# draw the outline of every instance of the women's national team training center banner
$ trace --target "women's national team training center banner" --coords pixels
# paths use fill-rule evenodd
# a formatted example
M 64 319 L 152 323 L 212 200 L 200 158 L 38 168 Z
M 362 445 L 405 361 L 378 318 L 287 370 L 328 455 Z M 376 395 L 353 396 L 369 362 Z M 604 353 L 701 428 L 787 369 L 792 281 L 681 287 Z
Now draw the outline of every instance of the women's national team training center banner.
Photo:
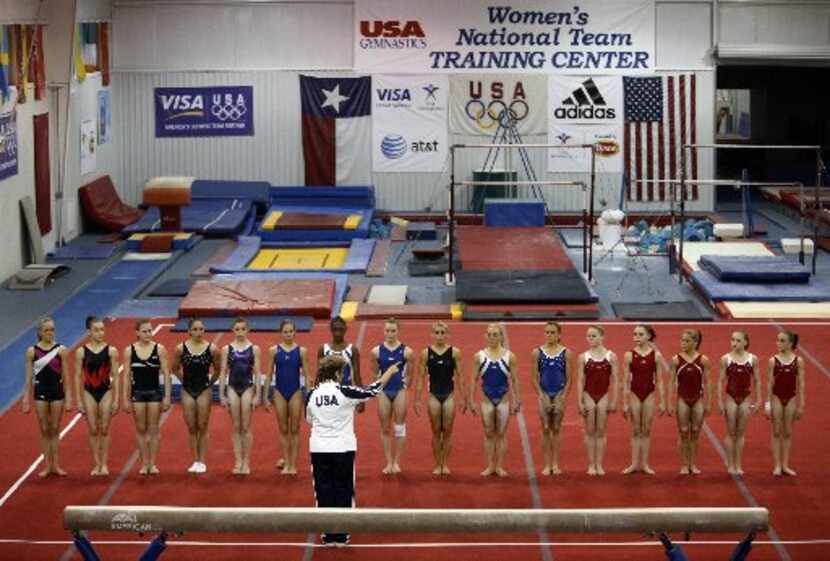
M 429 73 L 498 72 L 592 74 L 619 74 L 652 73 L 655 67 L 655 1 L 651 0 L 522 0 L 484 2 L 477 0 L 355 0 L 355 69 L 366 72 Z

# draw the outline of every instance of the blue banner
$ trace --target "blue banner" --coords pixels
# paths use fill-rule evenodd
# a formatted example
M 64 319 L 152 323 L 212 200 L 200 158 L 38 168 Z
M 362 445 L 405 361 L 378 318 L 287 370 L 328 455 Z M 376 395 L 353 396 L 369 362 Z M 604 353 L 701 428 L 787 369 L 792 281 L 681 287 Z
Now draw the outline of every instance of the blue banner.
M 253 88 L 249 86 L 219 86 L 215 87 L 169 88 L 154 88 L 156 137 L 240 136 L 250 136 L 254 135 L 253 114 Z
M 0 115 L 0 180 L 16 175 L 18 171 L 17 125 L 16 120 L 16 111 L 13 111 Z

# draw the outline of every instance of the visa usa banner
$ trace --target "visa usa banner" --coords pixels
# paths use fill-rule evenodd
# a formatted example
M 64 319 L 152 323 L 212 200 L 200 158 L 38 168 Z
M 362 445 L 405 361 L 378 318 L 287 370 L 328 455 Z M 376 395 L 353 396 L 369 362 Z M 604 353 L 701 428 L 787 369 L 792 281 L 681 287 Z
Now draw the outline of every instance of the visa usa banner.
M 155 88 L 154 92 L 156 137 L 241 136 L 250 136 L 254 135 L 253 104 L 253 88 L 249 86 L 218 86 L 210 87 Z
M 372 78 L 373 172 L 442 172 L 447 159 L 448 151 L 448 125 L 447 120 L 449 93 L 449 81 L 447 76 L 429 76 L 411 75 L 405 76 L 377 75 Z
M 396 72 L 403 68 L 412 73 L 505 73 L 622 74 L 651 73 L 655 67 L 655 0 L 531 0 L 491 1 L 471 0 L 355 0 L 354 55 L 355 69 L 365 72 Z
M 16 175 L 18 172 L 18 141 L 17 132 L 16 111 L 12 111 L 0 114 L 0 180 Z
M 590 144 L 595 145 L 597 152 L 596 166 L 599 173 L 621 173 L 623 164 L 622 151 L 624 106 L 623 93 L 623 80 L 621 76 L 579 76 L 551 75 L 548 79 L 548 143 L 557 145 Z M 562 148 L 555 147 L 548 150 L 548 172 L 572 172 L 590 173 L 590 151 L 586 149 Z

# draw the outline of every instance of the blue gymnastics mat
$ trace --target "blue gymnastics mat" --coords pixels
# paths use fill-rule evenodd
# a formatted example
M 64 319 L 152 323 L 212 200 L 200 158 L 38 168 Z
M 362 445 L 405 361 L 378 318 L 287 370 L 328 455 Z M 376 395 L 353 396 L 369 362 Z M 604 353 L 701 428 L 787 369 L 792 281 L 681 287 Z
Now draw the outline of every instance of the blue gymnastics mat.
M 93 315 L 104 317 L 109 316 L 119 303 L 137 294 L 167 268 L 175 259 L 163 261 L 118 261 L 102 271 L 96 278 L 79 289 L 51 314 L 57 324 L 58 340 L 68 348 L 77 343 L 84 335 L 86 331 L 84 324 L 86 316 Z M 0 377 L 0 411 L 19 395 L 23 388 L 24 382 L 25 350 L 36 341 L 36 325 L 33 325 L 0 350 L 0 361 L 6 372 L 16 374 Z
M 49 254 L 51 258 L 58 260 L 102 260 L 107 259 L 112 256 L 116 249 L 117 245 L 113 243 L 85 243 L 83 244 L 71 244 L 58 248 L 53 252 Z
M 326 207 L 375 209 L 375 195 L 373 186 L 318 186 L 314 187 L 302 186 L 271 186 L 269 199 L 270 205 L 283 206 L 311 206 L 315 208 Z
M 268 207 L 270 194 L 270 183 L 262 181 L 243 181 L 197 179 L 191 184 L 191 199 L 222 199 L 230 201 L 237 199 L 244 199 L 249 200 L 263 210 Z
M 178 309 L 181 298 L 148 298 L 146 299 L 132 299 L 126 300 L 117 305 L 110 313 L 111 317 L 122 318 L 174 318 L 178 317 Z
M 242 232 L 249 217 L 253 212 L 251 200 L 235 199 L 231 200 L 221 199 L 193 199 L 191 205 L 182 207 L 182 230 L 186 232 L 193 232 L 208 236 L 223 236 L 237 234 Z M 147 232 L 159 232 L 161 227 L 159 209 L 151 206 L 138 221 L 124 228 L 123 233 L 128 234 Z
M 728 282 L 719 281 L 716 277 L 704 270 L 692 272 L 691 279 L 692 283 L 712 302 L 723 301 L 792 302 L 830 301 L 830 286 L 813 279 L 807 284 L 771 284 Z
M 484 225 L 490 227 L 545 227 L 545 203 L 537 199 L 484 199 Z
M 290 213 L 333 214 L 361 214 L 361 220 L 355 229 L 344 229 L 340 230 L 290 229 L 264 230 L 260 227 L 257 232 L 264 242 L 299 241 L 350 240 L 356 238 L 369 238 L 369 228 L 373 215 L 373 209 L 352 207 L 320 206 L 313 205 L 272 205 L 266 213 L 267 217 L 271 212 L 280 211 Z
M 720 281 L 725 282 L 770 283 L 785 283 L 804 284 L 810 281 L 810 270 L 803 265 L 785 256 L 736 256 L 714 255 L 702 255 L 699 259 L 698 264 L 700 268 L 708 272 Z
M 211 272 L 217 274 L 235 274 L 248 275 L 266 272 L 269 269 L 247 269 L 248 264 L 255 258 L 261 249 L 287 247 L 293 248 L 316 247 L 342 247 L 347 244 L 343 242 L 328 243 L 316 241 L 307 242 L 271 243 L 263 243 L 257 236 L 240 236 L 238 240 L 238 244 L 236 248 L 223 263 L 210 268 Z M 356 238 L 348 242 L 349 252 L 342 268 L 326 272 L 337 274 L 342 273 L 360 273 L 365 271 L 370 261 L 376 243 L 375 239 L 364 239 Z M 273 272 L 287 272 L 300 273 L 308 271 L 302 270 L 292 270 L 280 269 Z M 315 272 L 318 270 L 310 270 L 307 272 Z

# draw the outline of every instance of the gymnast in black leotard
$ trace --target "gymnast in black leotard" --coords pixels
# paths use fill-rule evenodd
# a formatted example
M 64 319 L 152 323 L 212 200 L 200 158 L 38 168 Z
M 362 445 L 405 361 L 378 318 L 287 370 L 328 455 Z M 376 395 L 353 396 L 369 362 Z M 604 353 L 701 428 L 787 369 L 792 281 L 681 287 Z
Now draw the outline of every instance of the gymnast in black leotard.
M 451 447 L 451 436 L 455 414 L 455 405 L 454 394 L 456 381 L 461 382 L 461 350 L 447 343 L 448 325 L 442 321 L 437 321 L 432 326 L 434 342 L 421 353 L 419 374 L 416 379 L 414 409 L 416 415 L 420 415 L 422 389 L 427 378 L 429 383 L 428 409 L 432 431 L 432 448 L 435 466 L 432 474 L 439 475 L 451 474 L 447 462 Z M 459 388 L 462 396 L 464 395 L 463 389 Z
M 58 458 L 58 450 L 60 423 L 65 408 L 70 411 L 72 407 L 71 395 L 66 392 L 63 374 L 68 364 L 67 349 L 55 341 L 55 321 L 48 317 L 40 320 L 38 324 L 38 341 L 26 351 L 26 380 L 22 403 L 23 413 L 29 413 L 31 409 L 31 398 L 33 394 L 44 458 L 45 468 L 38 473 L 39 477 L 44 477 L 50 474 L 67 475 L 59 465 Z
M 239 475 L 246 475 L 250 473 L 250 459 L 253 440 L 251 425 L 253 409 L 260 401 L 260 348 L 252 343 L 248 338 L 249 327 L 246 319 L 238 318 L 233 325 L 234 340 L 222 350 L 222 374 L 220 378 L 220 399 L 223 406 L 229 409 L 233 424 L 233 446 L 235 458 L 233 473 Z
M 108 345 L 105 341 L 105 327 L 102 319 L 92 316 L 86 319 L 87 341 L 75 352 L 75 385 L 76 393 L 79 397 L 78 403 L 79 411 L 86 416 L 89 429 L 89 440 L 92 451 L 94 466 L 90 473 L 94 476 L 105 476 L 109 474 L 107 464 L 110 441 L 110 423 L 112 415 L 116 414 L 119 408 L 119 399 L 118 352 L 116 348 Z
M 177 373 L 181 380 L 181 402 L 184 416 L 189 432 L 189 441 L 194 460 L 188 469 L 189 473 L 203 473 L 207 472 L 206 457 L 208 442 L 208 426 L 211 410 L 212 393 L 211 389 L 218 378 L 221 370 L 221 352 L 216 346 L 204 340 L 205 328 L 204 323 L 198 319 L 190 319 L 188 326 L 189 338 L 175 347 L 173 362 L 173 372 Z
M 153 328 L 149 320 L 141 319 L 135 323 L 137 341 L 123 350 L 124 378 L 124 407 L 126 412 L 134 411 L 136 434 L 142 466 L 138 472 L 143 475 L 154 475 L 160 473 L 155 462 L 159 446 L 159 422 L 161 411 L 168 411 L 171 403 L 171 383 L 168 365 L 168 355 L 164 346 L 153 341 Z M 160 385 L 160 375 L 164 382 L 163 391 Z

